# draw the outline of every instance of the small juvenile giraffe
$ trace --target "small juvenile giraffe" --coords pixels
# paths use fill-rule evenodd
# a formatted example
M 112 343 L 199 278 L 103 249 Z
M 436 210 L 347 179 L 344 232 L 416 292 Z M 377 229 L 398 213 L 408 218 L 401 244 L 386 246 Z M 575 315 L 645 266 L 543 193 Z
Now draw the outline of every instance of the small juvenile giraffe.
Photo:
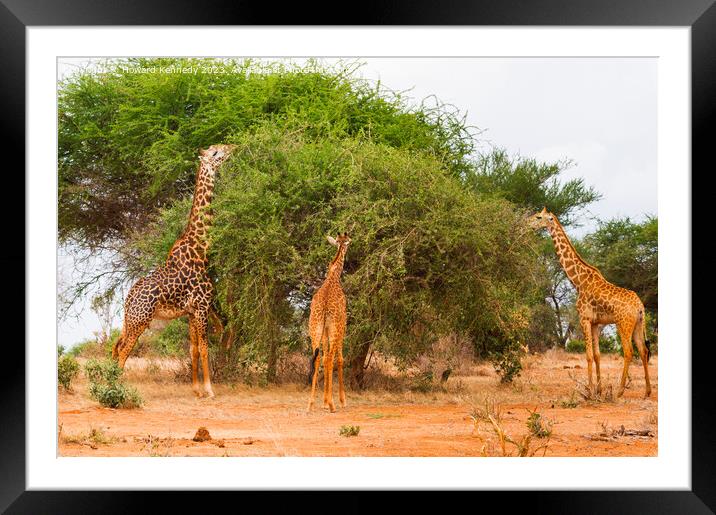
M 587 360 L 589 389 L 593 389 L 592 376 L 592 359 L 595 362 L 597 379 L 597 391 L 601 389 L 599 338 L 601 326 L 607 324 L 616 324 L 623 348 L 624 364 L 617 396 L 623 396 L 629 365 L 633 356 L 632 337 L 635 342 L 643 365 L 645 377 L 645 397 L 649 396 L 651 392 L 648 368 L 649 349 L 645 331 L 645 312 L 643 304 L 636 293 L 608 282 L 596 268 L 586 263 L 576 251 L 556 217 L 545 209 L 530 218 L 530 224 L 537 229 L 546 228 L 552 237 L 558 258 L 567 276 L 578 292 L 576 307 L 584 335 Z
M 325 281 L 312 298 L 309 322 L 309 332 L 312 344 L 311 377 L 312 384 L 308 407 L 309 412 L 313 405 L 318 375 L 320 347 L 323 343 L 324 379 L 324 407 L 328 406 L 331 412 L 335 412 L 332 394 L 332 384 L 333 358 L 337 355 L 338 380 L 339 384 L 339 399 L 342 407 L 346 407 L 343 376 L 343 343 L 346 327 L 346 300 L 341 286 L 340 279 L 347 249 L 351 241 L 346 232 L 335 238 L 327 235 L 327 241 L 338 248 L 336 255 L 330 263 Z
M 124 305 L 124 319 L 122 331 L 113 349 L 113 356 L 122 368 L 137 340 L 153 319 L 174 319 L 188 314 L 192 364 L 192 387 L 197 397 L 202 395 L 198 380 L 198 362 L 201 355 L 204 386 L 204 392 L 209 398 L 214 396 L 210 381 L 207 330 L 209 316 L 215 315 L 212 308 L 213 284 L 207 272 L 208 231 L 211 221 L 210 203 L 213 195 L 214 181 L 216 170 L 229 156 L 235 145 L 214 145 L 200 152 L 200 162 L 196 177 L 196 183 L 193 201 L 188 223 L 183 233 L 172 246 L 164 265 L 137 281 L 130 289 Z

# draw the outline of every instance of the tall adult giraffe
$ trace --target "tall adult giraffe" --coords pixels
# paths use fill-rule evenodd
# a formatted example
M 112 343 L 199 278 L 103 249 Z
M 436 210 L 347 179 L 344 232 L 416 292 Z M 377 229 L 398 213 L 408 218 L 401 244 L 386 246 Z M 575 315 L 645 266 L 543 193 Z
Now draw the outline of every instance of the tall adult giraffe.
M 309 321 L 309 333 L 311 338 L 313 351 L 310 374 L 312 383 L 308 408 L 309 412 L 313 405 L 318 374 L 320 348 L 323 343 L 324 381 L 324 407 L 328 406 L 331 412 L 335 412 L 332 394 L 332 382 L 333 360 L 337 353 L 338 380 L 339 384 L 339 399 L 342 408 L 346 407 L 343 376 L 343 343 L 346 327 L 346 300 L 340 282 L 340 277 L 343 269 L 346 251 L 351 241 L 346 232 L 335 238 L 328 236 L 328 242 L 337 247 L 337 253 L 329 265 L 327 275 L 322 285 L 316 292 L 312 300 Z
M 544 209 L 530 218 L 530 224 L 537 229 L 546 228 L 551 235 L 559 261 L 567 276 L 578 292 L 576 307 L 584 335 L 587 360 L 589 389 L 593 389 L 592 376 L 592 360 L 596 364 L 597 390 L 601 389 L 599 338 L 601 325 L 616 324 L 623 348 L 624 364 L 617 396 L 623 396 L 629 365 L 633 356 L 632 338 L 636 343 L 643 366 L 645 377 L 645 397 L 649 396 L 651 392 L 648 368 L 649 349 L 646 337 L 645 309 L 637 294 L 630 290 L 616 286 L 605 279 L 598 269 L 585 262 L 577 252 L 566 234 L 557 217 Z
M 192 387 L 197 396 L 202 395 L 198 380 L 198 361 L 201 356 L 204 392 L 209 398 L 214 396 L 210 380 L 207 329 L 209 317 L 212 313 L 213 285 L 207 271 L 208 231 L 212 217 L 210 207 L 213 194 L 215 174 L 219 166 L 228 158 L 235 145 L 215 145 L 201 151 L 193 202 L 187 225 L 183 233 L 173 245 L 164 264 L 136 282 L 129 291 L 124 306 L 124 319 L 122 331 L 113 349 L 113 356 L 122 368 L 137 340 L 153 319 L 174 319 L 188 314 L 192 364 Z

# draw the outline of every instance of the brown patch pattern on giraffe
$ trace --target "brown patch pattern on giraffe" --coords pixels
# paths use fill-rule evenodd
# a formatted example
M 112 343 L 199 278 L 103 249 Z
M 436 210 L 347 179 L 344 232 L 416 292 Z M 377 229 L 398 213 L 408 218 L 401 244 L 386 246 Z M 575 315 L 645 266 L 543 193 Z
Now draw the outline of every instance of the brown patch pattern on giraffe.
M 608 324 L 615 324 L 621 340 L 624 357 L 624 364 L 617 396 L 623 395 L 629 368 L 633 355 L 632 338 L 636 344 L 643 365 L 645 377 L 645 398 L 651 394 L 648 366 L 648 344 L 646 340 L 645 311 L 643 304 L 635 292 L 615 285 L 606 280 L 598 270 L 584 261 L 574 248 L 560 223 L 554 215 L 544 209 L 530 218 L 530 224 L 537 229 L 546 228 L 552 237 L 557 255 L 566 274 L 578 292 L 576 306 L 585 340 L 589 387 L 593 389 L 592 376 L 592 361 L 596 365 L 597 391 L 601 390 L 599 337 L 602 326 Z
M 200 162 L 196 177 L 196 183 L 192 207 L 186 229 L 173 245 L 167 257 L 165 264 L 139 280 L 129 290 L 124 307 L 124 319 L 122 331 L 113 349 L 113 356 L 122 368 L 137 340 L 153 319 L 171 319 L 186 315 L 189 317 L 189 327 L 192 363 L 192 388 L 198 397 L 203 394 L 198 379 L 198 363 L 201 358 L 204 387 L 203 391 L 209 398 L 214 396 L 210 380 L 207 328 L 209 318 L 212 314 L 213 284 L 207 273 L 208 230 L 211 222 L 210 204 L 213 194 L 215 171 L 230 156 L 234 145 L 214 145 L 200 152 Z
M 308 411 L 312 409 L 314 400 L 320 362 L 319 352 L 322 346 L 323 354 L 324 376 L 324 407 L 328 407 L 331 412 L 335 412 L 332 390 L 333 359 L 337 357 L 337 367 L 339 387 L 339 399 L 342 408 L 346 407 L 343 374 L 343 341 L 346 329 L 346 300 L 340 281 L 347 249 L 351 241 L 347 233 L 339 234 L 337 238 L 327 237 L 329 243 L 338 247 L 336 255 L 330 263 L 325 281 L 312 298 L 309 322 L 309 332 L 312 344 L 311 373 L 311 392 L 308 404 Z

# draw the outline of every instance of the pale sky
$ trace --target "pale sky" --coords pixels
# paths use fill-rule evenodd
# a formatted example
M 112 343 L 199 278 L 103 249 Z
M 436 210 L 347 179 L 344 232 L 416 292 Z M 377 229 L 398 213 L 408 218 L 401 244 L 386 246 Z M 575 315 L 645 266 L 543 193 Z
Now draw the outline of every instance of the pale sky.
M 581 177 L 603 195 L 603 199 L 592 204 L 579 220 L 582 226 L 569 231 L 579 237 L 595 228 L 595 218 L 605 219 L 626 215 L 639 222 L 648 214 L 657 214 L 657 112 L 657 62 L 655 58 L 369 58 L 357 73 L 365 79 L 378 80 L 389 89 L 403 91 L 415 104 L 432 94 L 466 113 L 468 123 L 482 129 L 480 151 L 487 151 L 491 145 L 507 149 L 508 153 L 550 162 L 571 158 L 575 166 L 562 174 L 563 178 Z M 87 307 L 78 319 L 58 322 L 58 343 L 67 346 L 89 337 L 100 327 L 96 316 Z M 58 64 L 58 75 L 62 77 L 92 60 L 61 58 Z M 60 254 L 58 262 L 61 269 L 74 268 L 72 263 Z M 122 324 L 119 316 L 114 324 Z

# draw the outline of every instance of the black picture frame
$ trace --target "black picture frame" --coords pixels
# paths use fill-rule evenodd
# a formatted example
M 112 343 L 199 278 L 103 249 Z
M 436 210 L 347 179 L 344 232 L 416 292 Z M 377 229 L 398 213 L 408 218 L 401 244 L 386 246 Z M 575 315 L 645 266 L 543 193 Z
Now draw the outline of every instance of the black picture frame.
M 12 165 L 4 170 L 3 179 L 17 181 L 13 190 L 24 194 L 4 195 L 8 202 L 25 198 L 24 175 L 16 171 L 24 168 L 25 130 L 25 31 L 28 26 L 109 25 L 456 25 L 643 26 L 691 26 L 692 120 L 692 192 L 700 192 L 696 186 L 713 167 L 709 154 L 713 143 L 708 129 L 714 125 L 716 109 L 716 7 L 713 0 L 546 0 L 534 1 L 506 0 L 431 2 L 426 0 L 367 2 L 348 10 L 294 2 L 282 4 L 280 9 L 270 2 L 158 0 L 92 1 L 0 0 L 0 100 L 5 149 L 12 149 Z M 5 362 L 0 400 L 0 508 L 8 513 L 127 513 L 149 511 L 148 497 L 159 497 L 165 512 L 220 505 L 217 500 L 233 503 L 237 510 L 254 504 L 255 493 L 241 492 L 232 493 L 204 492 L 189 496 L 181 492 L 92 492 L 26 491 L 25 438 L 25 349 L 6 333 L 3 344 Z M 714 386 L 710 383 L 715 344 L 702 340 L 692 347 L 692 491 L 606 491 L 480 492 L 481 503 L 492 500 L 503 506 L 508 495 L 511 507 L 522 505 L 542 513 L 713 513 L 716 509 L 716 456 L 713 441 Z M 25 264 L 25 226 L 17 223 L 19 216 L 13 216 L 15 223 L 4 224 L 5 246 L 0 258 L 3 265 L 32 274 Z M 698 216 L 696 198 L 692 198 L 692 235 L 705 234 L 714 215 Z M 16 311 L 22 304 L 17 293 L 24 290 L 24 277 L 10 273 L 14 295 L 2 299 Z M 401 499 L 401 512 L 426 506 L 426 492 L 414 492 Z M 358 492 L 348 492 L 338 499 L 340 509 L 364 512 Z M 692 299 L 692 320 L 701 320 L 710 306 Z M 295 505 L 310 508 L 317 502 L 310 492 L 292 494 L 301 498 Z M 696 265 L 705 264 L 706 250 L 692 248 L 692 275 Z M 476 493 L 450 493 L 450 504 L 475 503 L 465 497 Z M 6 320 L 18 320 L 20 315 L 4 310 Z

